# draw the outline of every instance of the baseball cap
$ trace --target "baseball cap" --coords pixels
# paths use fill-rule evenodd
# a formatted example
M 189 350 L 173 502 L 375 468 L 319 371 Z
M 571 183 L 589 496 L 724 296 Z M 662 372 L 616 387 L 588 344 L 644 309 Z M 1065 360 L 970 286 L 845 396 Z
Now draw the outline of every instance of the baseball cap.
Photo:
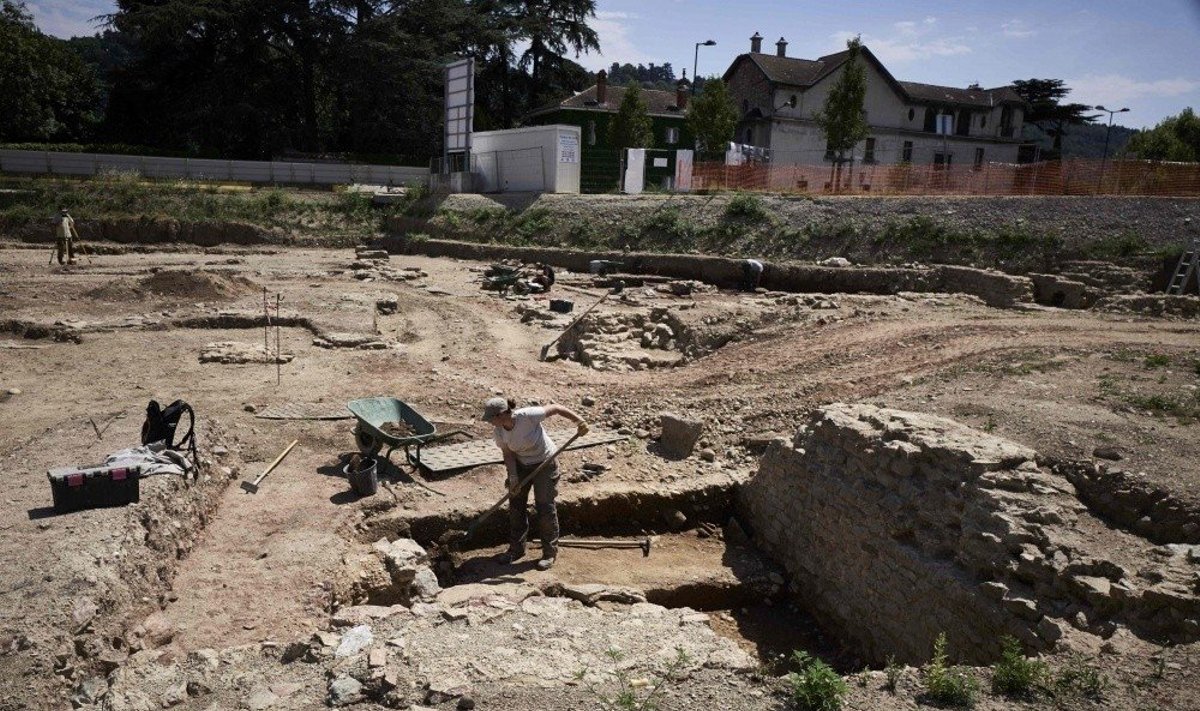
M 508 403 L 506 399 L 502 397 L 493 397 L 486 401 L 483 413 L 481 417 L 481 421 L 488 422 L 509 409 Z

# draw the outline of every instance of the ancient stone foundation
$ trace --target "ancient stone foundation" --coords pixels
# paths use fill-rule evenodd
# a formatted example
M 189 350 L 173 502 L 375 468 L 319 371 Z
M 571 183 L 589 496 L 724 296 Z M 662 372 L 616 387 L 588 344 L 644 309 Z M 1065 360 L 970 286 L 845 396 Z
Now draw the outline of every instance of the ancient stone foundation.
M 1090 513 L 1067 479 L 1040 465 L 1035 451 L 938 417 L 861 405 L 836 404 L 816 410 L 791 445 L 778 440 L 769 447 L 758 472 L 739 494 L 739 506 L 758 543 L 788 569 L 795 591 L 822 621 L 878 662 L 892 655 L 906 663 L 927 661 L 934 638 L 943 631 L 962 660 L 986 664 L 998 655 L 1003 635 L 1013 635 L 1030 651 L 1052 647 L 1071 627 L 1107 638 L 1122 625 L 1149 639 L 1183 641 L 1200 637 L 1200 606 L 1188 560 L 1193 551 L 1166 550 L 1152 571 L 1127 562 L 1148 559 L 1150 542 L 1111 528 Z M 1121 552 L 1137 553 L 1126 561 Z

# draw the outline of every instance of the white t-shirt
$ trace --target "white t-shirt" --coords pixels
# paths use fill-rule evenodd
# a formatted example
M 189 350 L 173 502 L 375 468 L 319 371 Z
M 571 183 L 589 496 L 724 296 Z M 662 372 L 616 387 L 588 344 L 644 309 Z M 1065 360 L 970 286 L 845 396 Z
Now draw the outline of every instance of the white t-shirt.
M 74 225 L 73 217 L 65 216 L 61 220 L 61 234 L 63 238 L 68 240 L 73 238 L 72 229 Z
M 497 444 L 514 452 L 519 462 L 526 465 L 541 463 L 554 451 L 555 445 L 541 425 L 546 416 L 545 408 L 540 407 L 518 408 L 512 412 L 514 426 L 511 431 L 498 426 L 494 428 L 494 439 Z

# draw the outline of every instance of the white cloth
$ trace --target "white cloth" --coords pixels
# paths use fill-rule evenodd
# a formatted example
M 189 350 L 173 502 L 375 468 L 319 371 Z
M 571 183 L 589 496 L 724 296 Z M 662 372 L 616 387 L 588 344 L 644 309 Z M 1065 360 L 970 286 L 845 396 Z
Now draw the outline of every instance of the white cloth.
M 69 240 L 73 238 L 73 233 L 74 223 L 73 218 L 67 216 L 62 217 L 60 228 L 61 230 L 61 235 L 63 239 Z
M 542 422 L 546 417 L 546 410 L 541 407 L 528 407 L 514 410 L 512 414 L 514 425 L 511 431 L 498 426 L 494 428 L 494 438 L 497 445 L 515 452 L 519 463 L 527 465 L 541 463 L 554 451 L 555 445 L 542 426 Z
M 763 271 L 764 267 L 763 263 L 755 259 L 747 259 L 745 260 L 753 270 L 759 273 Z
M 141 467 L 141 477 L 163 474 L 170 474 L 183 476 L 192 467 L 191 463 L 183 453 L 172 450 L 158 449 L 151 446 L 143 446 L 117 451 L 108 456 L 105 462 L 105 466 L 129 467 Z

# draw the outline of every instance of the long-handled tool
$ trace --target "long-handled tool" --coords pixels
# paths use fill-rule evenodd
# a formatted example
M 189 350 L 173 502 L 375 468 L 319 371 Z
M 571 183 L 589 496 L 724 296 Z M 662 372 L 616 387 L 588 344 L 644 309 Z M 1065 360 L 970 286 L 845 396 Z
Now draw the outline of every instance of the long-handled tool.
M 257 493 L 261 483 L 272 470 L 277 467 L 290 452 L 294 446 L 298 443 L 298 439 L 294 439 L 285 449 L 253 482 L 249 482 L 245 481 L 241 482 L 241 488 L 249 493 Z
M 539 356 L 539 361 L 544 362 L 548 356 L 550 348 L 553 346 L 575 327 L 586 316 L 594 309 L 610 296 L 620 292 L 622 288 L 618 287 L 607 292 L 578 316 L 554 339 L 542 347 Z
M 616 539 L 609 540 L 599 539 L 559 539 L 558 543 L 559 547 L 569 547 L 589 549 L 609 548 L 620 549 L 641 549 L 643 557 L 649 557 L 651 546 L 651 539 L 649 537 L 636 541 Z
M 552 463 L 562 452 L 567 450 L 572 443 L 582 435 L 578 432 L 560 447 L 529 474 L 506 492 L 494 505 L 477 518 L 468 528 L 466 532 L 456 531 L 448 531 L 442 538 L 443 545 L 449 546 L 460 544 L 469 539 L 482 524 L 509 499 L 531 482 L 541 471 Z

